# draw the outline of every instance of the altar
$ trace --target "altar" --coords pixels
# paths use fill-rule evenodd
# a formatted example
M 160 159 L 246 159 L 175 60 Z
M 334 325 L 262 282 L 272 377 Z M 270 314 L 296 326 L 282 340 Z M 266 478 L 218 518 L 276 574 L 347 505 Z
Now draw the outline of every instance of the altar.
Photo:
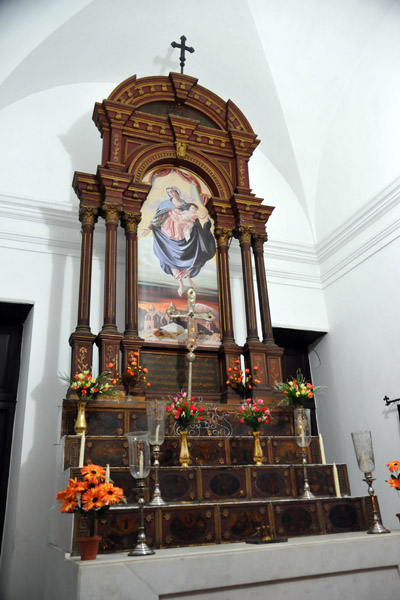
M 300 582 L 309 598 L 335 599 L 340 595 L 376 598 L 384 585 L 389 599 L 398 597 L 398 547 L 400 533 L 372 536 L 366 533 L 379 517 L 379 507 L 372 495 L 352 497 L 346 464 L 326 464 L 321 437 L 318 433 L 311 382 L 303 399 L 314 419 L 300 437 L 294 421 L 294 406 L 281 406 L 282 393 L 275 383 L 283 381 L 282 362 L 283 349 L 274 344 L 263 249 L 267 241 L 266 224 L 273 210 L 251 192 L 247 163 L 259 142 L 245 116 L 231 101 L 225 102 L 190 77 L 172 72 L 169 77 L 131 78 L 121 83 L 102 104 L 96 103 L 93 118 L 103 138 L 102 164 L 95 174 L 75 172 L 73 186 L 79 198 L 82 241 L 77 326 L 70 336 L 71 354 L 70 387 L 63 401 L 59 469 L 61 490 L 68 478 L 80 478 L 82 465 L 97 465 L 124 494 L 127 504 L 112 507 L 98 523 L 99 553 L 97 561 L 80 561 L 80 538 L 93 537 L 78 500 L 72 515 L 59 515 L 49 548 L 49 583 L 46 598 L 89 600 L 115 596 L 136 600 L 207 598 L 241 600 L 246 595 L 257 600 L 272 592 L 275 598 L 297 597 Z M 170 420 L 151 465 L 148 450 L 137 452 L 136 471 L 127 439 L 134 432 L 150 430 L 147 408 L 155 401 L 166 402 L 183 393 L 202 409 L 202 425 L 184 433 L 190 437 L 187 461 L 181 459 L 177 422 Z M 98 218 L 105 219 L 104 324 L 97 334 L 91 332 L 91 279 L 94 229 Z M 229 249 L 233 238 L 239 242 L 242 268 L 246 341 L 242 347 L 236 343 L 229 270 Z M 91 377 L 98 346 L 98 370 L 115 388 L 111 397 L 97 393 L 83 399 L 75 393 L 74 378 Z M 241 417 L 242 401 L 257 407 L 268 405 L 269 419 L 252 429 Z M 125 294 L 117 285 L 118 229 L 121 224 L 125 237 Z M 126 373 L 135 368 L 144 370 L 146 385 L 139 390 L 126 386 Z M 127 556 L 142 535 L 147 556 Z M 118 312 L 125 314 L 125 330 L 117 330 Z M 81 400 L 82 423 L 77 427 L 77 400 Z M 164 502 L 154 503 L 157 485 Z
M 52 580 L 46 591 L 45 600 L 105 600 L 116 597 L 120 600 L 242 600 L 247 597 L 253 600 L 264 600 L 268 597 L 278 600 L 300 599 L 319 600 L 335 600 L 342 598 L 399 600 L 400 530 L 383 536 L 369 535 L 365 533 L 334 534 L 318 538 L 300 537 L 283 544 L 257 546 L 241 543 L 222 546 L 164 549 L 152 556 L 131 558 L 126 555 L 101 555 L 94 561 L 82 561 L 50 545 L 48 552 L 48 570 L 52 575 Z

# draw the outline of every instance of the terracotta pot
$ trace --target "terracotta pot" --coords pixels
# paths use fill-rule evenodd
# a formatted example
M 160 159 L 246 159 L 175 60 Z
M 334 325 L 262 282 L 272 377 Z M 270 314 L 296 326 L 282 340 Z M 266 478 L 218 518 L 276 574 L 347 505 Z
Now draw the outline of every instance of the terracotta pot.
M 78 537 L 79 547 L 80 545 L 81 560 L 92 560 L 96 559 L 98 553 L 99 543 L 101 539 L 101 536 L 95 535 L 91 537 L 79 538 Z

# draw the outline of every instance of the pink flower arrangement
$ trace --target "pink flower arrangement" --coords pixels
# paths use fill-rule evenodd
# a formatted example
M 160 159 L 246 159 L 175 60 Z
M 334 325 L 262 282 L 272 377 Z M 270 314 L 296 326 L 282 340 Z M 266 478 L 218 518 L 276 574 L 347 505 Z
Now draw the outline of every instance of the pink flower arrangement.
M 179 392 L 177 396 L 173 397 L 172 402 L 166 406 L 166 410 L 169 414 L 179 425 L 182 430 L 186 430 L 191 425 L 198 421 L 202 420 L 203 407 L 194 403 L 194 397 L 188 397 L 187 392 Z
M 261 398 L 252 401 L 249 397 L 241 406 L 239 410 L 239 421 L 248 425 L 255 431 L 259 430 L 262 425 L 269 422 L 270 411 Z

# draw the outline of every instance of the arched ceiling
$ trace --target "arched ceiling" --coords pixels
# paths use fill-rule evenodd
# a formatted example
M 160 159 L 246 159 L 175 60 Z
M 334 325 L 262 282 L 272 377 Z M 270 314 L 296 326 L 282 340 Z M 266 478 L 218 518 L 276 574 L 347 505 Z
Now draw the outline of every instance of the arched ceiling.
M 330 224 L 337 213 L 337 204 L 346 213 L 346 190 L 338 184 L 339 174 L 333 171 L 346 165 L 350 181 L 353 172 L 346 154 L 347 138 L 356 139 L 359 131 L 352 131 L 352 113 L 357 110 L 357 99 L 370 95 L 371 103 L 362 107 L 362 114 L 354 114 L 358 130 L 370 118 L 376 119 L 373 104 L 377 96 L 372 94 L 378 69 L 380 90 L 387 98 L 395 98 L 399 87 L 390 69 L 383 71 L 380 59 L 391 54 L 386 46 L 388 29 L 400 24 L 399 0 L 209 0 L 142 1 L 137 0 L 2 0 L 0 7 L 2 65 L 0 69 L 0 125 L 3 112 L 10 106 L 42 91 L 69 85 L 109 83 L 109 90 L 133 74 L 142 77 L 154 74 L 167 75 L 169 71 L 179 71 L 179 52 L 169 45 L 184 33 L 196 52 L 188 56 L 185 72 L 226 100 L 230 97 L 244 113 L 262 142 L 257 152 L 262 152 L 290 189 L 303 211 L 316 239 L 329 230 L 322 215 L 331 210 Z M 362 193 L 370 197 L 396 176 L 389 158 L 381 172 Z M 385 133 L 380 141 L 391 148 L 395 136 L 399 139 L 398 130 Z M 350 157 L 357 166 L 363 161 L 363 145 L 356 145 L 358 155 Z M 369 123 L 370 131 L 363 144 L 372 144 L 376 131 Z M 395 51 L 396 41 L 391 40 L 390 51 Z M 330 199 L 330 209 L 324 205 L 327 195 Z M 369 162 L 375 158 L 368 152 Z M 398 62 L 394 55 L 392 66 Z

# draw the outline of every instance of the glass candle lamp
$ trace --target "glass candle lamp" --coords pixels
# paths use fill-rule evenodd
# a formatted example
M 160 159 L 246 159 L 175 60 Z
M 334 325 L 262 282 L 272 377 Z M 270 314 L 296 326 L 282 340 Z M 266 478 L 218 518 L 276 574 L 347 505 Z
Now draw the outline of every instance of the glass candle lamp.
M 147 424 L 149 431 L 149 441 L 152 448 L 154 459 L 154 472 L 155 486 L 153 498 L 150 504 L 158 506 L 165 505 L 159 485 L 159 464 L 160 446 L 164 443 L 165 435 L 165 423 L 166 415 L 165 404 L 164 402 L 156 400 L 146 403 L 146 408 Z
M 375 463 L 371 431 L 359 431 L 351 433 L 359 469 L 364 473 L 364 480 L 368 486 L 368 492 L 371 498 L 373 513 L 373 522 L 367 533 L 372 534 L 390 533 L 390 531 L 382 524 L 377 504 L 377 500 L 371 483 L 375 480 L 372 477 L 372 472 L 375 468 Z
M 304 487 L 303 493 L 299 498 L 306 499 L 313 499 L 315 498 L 310 489 L 307 473 L 307 448 L 310 444 L 311 440 L 311 424 L 310 409 L 300 408 L 294 409 L 294 423 L 296 443 L 300 447 L 303 467 Z
M 145 502 L 144 498 L 145 484 L 145 479 L 149 476 L 151 466 L 150 459 L 149 432 L 142 432 L 136 431 L 125 434 L 129 445 L 129 468 L 132 476 L 137 482 L 139 513 L 139 528 L 137 540 L 137 544 L 133 550 L 127 556 L 141 556 L 154 554 L 154 552 L 147 544 L 146 539 L 144 517 L 144 506 Z

